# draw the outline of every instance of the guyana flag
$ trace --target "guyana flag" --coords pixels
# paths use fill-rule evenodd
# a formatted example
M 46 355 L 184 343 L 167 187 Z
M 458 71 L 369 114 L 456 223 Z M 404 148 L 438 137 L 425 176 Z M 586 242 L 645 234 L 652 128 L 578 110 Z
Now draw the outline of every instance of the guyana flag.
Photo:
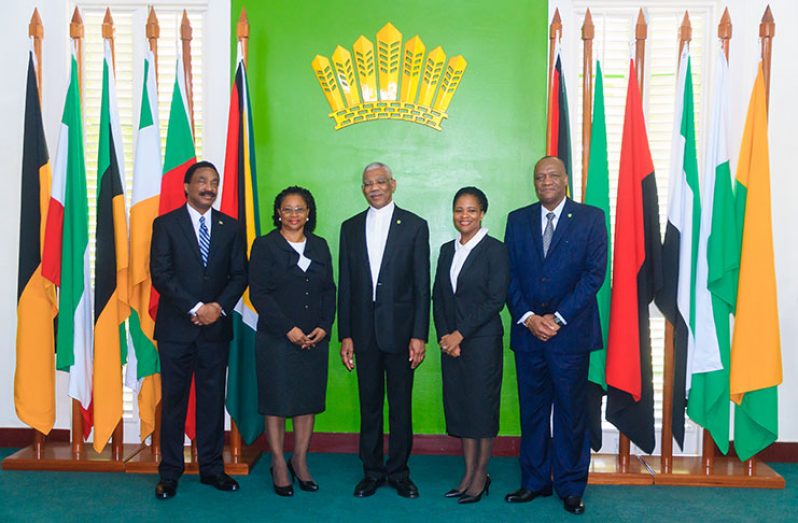
M 21 185 L 18 281 L 17 303 L 16 369 L 14 383 L 15 410 L 20 420 L 45 435 L 51 431 L 55 418 L 55 396 L 54 319 L 57 313 L 55 290 L 42 277 L 42 252 L 47 212 L 50 196 L 52 177 L 42 121 L 40 98 L 37 83 L 35 53 L 30 49 L 28 64 Z
M 729 448 L 729 395 L 730 321 L 736 300 L 739 263 L 739 248 L 727 144 L 728 120 L 729 65 L 724 52 L 719 47 L 714 73 L 712 119 L 709 127 L 702 194 L 701 218 L 696 272 L 695 329 L 695 352 L 703 358 L 721 360 L 721 369 L 705 372 L 693 372 L 686 412 L 692 420 L 709 431 L 717 447 L 726 455 Z
M 608 389 L 607 419 L 643 451 L 650 454 L 655 448 L 654 422 L 654 408 L 649 317 L 649 305 L 662 285 L 662 265 L 656 181 L 647 136 L 641 98 L 636 78 L 634 61 L 630 60 L 628 85 L 619 170 L 613 262 L 613 277 L 606 364 L 606 373 Z
M 149 304 L 152 288 L 149 266 L 153 221 L 158 215 L 162 168 L 160 135 L 154 53 L 148 49 L 145 55 L 140 117 L 134 166 L 132 201 L 130 213 L 129 293 L 131 310 L 129 325 L 130 334 L 126 380 L 128 387 L 137 392 L 140 418 L 140 437 L 142 442 L 154 432 L 156 408 L 161 399 L 160 368 L 154 333 L 154 317 L 150 315 Z
M 744 129 L 736 177 L 735 202 L 741 249 L 734 333 L 731 350 L 730 391 L 732 400 L 736 403 L 734 439 L 736 453 L 740 459 L 746 460 L 775 441 L 778 435 L 777 387 L 782 381 L 782 366 L 771 216 L 768 128 L 766 93 L 762 68 L 760 64 L 750 101 Z
M 185 204 L 186 200 L 184 189 L 184 176 L 187 169 L 196 162 L 196 156 L 185 81 L 185 72 L 182 55 L 178 52 L 175 80 L 170 107 L 163 172 L 160 182 L 160 195 L 157 215 L 163 215 Z M 195 386 L 192 378 L 186 422 L 186 434 L 192 441 L 196 438 L 195 409 Z M 159 298 L 157 291 L 152 287 L 149 309 L 151 317 L 156 318 Z
M 607 150 L 607 140 L 602 71 L 600 63 L 597 60 L 593 111 L 588 169 L 588 175 L 585 181 L 585 203 L 602 209 L 604 213 L 607 237 L 611 238 L 609 233 L 610 225 L 609 174 Z M 610 308 L 610 290 L 611 286 L 610 271 L 611 262 L 607 264 L 604 282 L 597 294 L 597 298 L 603 338 L 603 349 L 591 351 L 588 375 L 589 385 L 589 415 L 591 438 L 591 446 L 596 452 L 602 447 L 601 410 L 602 397 L 607 391 L 606 377 L 606 353 Z
M 52 284 L 59 287 L 56 368 L 69 373 L 69 395 L 80 402 L 82 409 L 84 438 L 88 436 L 92 426 L 90 410 L 92 397 L 93 345 L 93 326 L 91 280 L 88 233 L 88 207 L 80 93 L 76 53 L 74 43 L 71 52 L 70 78 L 61 123 L 53 173 L 53 181 L 47 216 L 41 274 Z
M 236 73 L 230 101 L 221 211 L 237 219 L 245 228 L 248 257 L 253 242 L 260 234 L 253 124 L 248 84 L 241 43 L 238 47 Z M 230 348 L 227 397 L 226 401 L 227 409 L 247 444 L 251 444 L 263 431 L 262 417 L 257 410 L 257 380 L 255 370 L 255 338 L 258 316 L 250 300 L 247 288 L 232 314 L 234 336 Z
M 568 104 L 564 77 L 563 73 L 560 48 L 558 43 L 555 53 L 555 63 L 549 88 L 547 124 L 546 155 L 555 156 L 561 159 L 565 165 L 569 183 L 568 194 L 573 195 L 570 131 Z
M 668 219 L 663 249 L 663 285 L 656 297 L 656 303 L 674 329 L 674 374 L 672 408 L 672 434 L 678 445 L 683 449 L 684 439 L 686 402 L 693 372 L 710 372 L 722 368 L 718 352 L 697 352 L 695 344 L 697 275 L 699 236 L 701 212 L 698 165 L 696 146 L 691 62 L 689 52 L 689 45 L 685 45 L 680 58 L 676 93 L 669 191 Z
M 122 417 L 122 364 L 127 359 L 127 346 L 124 322 L 130 314 L 128 295 L 128 242 L 124 187 L 124 157 L 120 124 L 117 107 L 114 74 L 110 42 L 105 38 L 102 82 L 98 155 L 97 221 L 95 243 L 95 328 L 94 347 L 94 447 L 97 452 L 102 451 Z

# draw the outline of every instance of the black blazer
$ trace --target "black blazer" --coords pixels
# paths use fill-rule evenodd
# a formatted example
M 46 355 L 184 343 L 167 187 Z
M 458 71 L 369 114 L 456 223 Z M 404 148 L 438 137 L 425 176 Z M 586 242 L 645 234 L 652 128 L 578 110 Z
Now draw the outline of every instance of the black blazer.
M 247 265 L 243 232 L 236 219 L 212 209 L 211 241 L 207 268 L 202 265 L 196 233 L 185 205 L 154 220 L 151 248 L 150 269 L 154 287 L 161 295 L 156 319 L 154 336 L 156 340 L 174 342 L 192 342 L 201 335 L 207 341 L 228 342 L 233 338 L 230 317 L 247 284 Z M 200 301 L 205 303 L 218 302 L 226 313 L 214 324 L 207 326 L 196 326 L 190 320 L 188 313 Z
M 485 236 L 474 248 L 467 258 L 458 276 L 457 283 L 457 293 L 453 292 L 450 277 L 450 271 L 455 251 L 454 240 L 443 244 L 440 251 L 433 290 L 433 315 L 438 338 L 458 330 L 466 340 L 482 336 L 503 336 L 503 329 L 500 313 L 504 306 L 509 282 L 509 261 L 506 247 L 502 242 L 490 236 Z
M 376 342 L 381 351 L 393 353 L 407 350 L 410 338 L 417 338 L 426 341 L 428 337 L 430 300 L 429 233 L 427 222 L 416 215 L 397 206 L 392 217 L 377 284 L 376 303 L 372 297 L 372 280 L 366 242 L 366 211 L 360 213 L 344 222 L 341 227 L 339 255 L 338 331 L 340 339 L 353 338 L 355 352 L 365 349 L 369 344 L 372 332 L 376 332 Z
M 299 255 L 276 228 L 268 234 L 257 238 L 253 244 L 250 259 L 249 272 L 250 300 L 259 314 L 258 331 L 267 331 L 275 335 L 284 336 L 295 326 L 308 333 L 319 326 L 329 334 L 335 315 L 335 295 L 336 289 L 333 279 L 331 254 L 325 239 L 308 233 L 304 255 L 312 261 L 305 273 L 297 265 Z

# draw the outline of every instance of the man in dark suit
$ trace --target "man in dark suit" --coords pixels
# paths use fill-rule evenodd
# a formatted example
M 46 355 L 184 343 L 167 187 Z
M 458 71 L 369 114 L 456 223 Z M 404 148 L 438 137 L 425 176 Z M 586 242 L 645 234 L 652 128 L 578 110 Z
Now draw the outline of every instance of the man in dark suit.
M 587 413 L 587 377 L 590 351 L 602 348 L 602 339 L 596 297 L 605 275 L 608 246 L 603 214 L 600 209 L 577 203 L 566 197 L 568 179 L 563 162 L 555 157 L 547 156 L 538 161 L 534 170 L 534 184 L 539 202 L 512 212 L 508 217 L 505 239 L 509 254 L 511 279 L 508 294 L 508 304 L 512 316 L 511 347 L 515 352 L 522 436 L 520 456 L 522 475 L 522 488 L 505 496 L 507 502 L 517 503 L 552 494 L 552 487 L 563 500 L 566 511 L 578 514 L 584 512 L 583 493 L 587 483 L 590 455 Z M 553 408 L 553 436 L 550 423 Z
M 187 204 L 156 219 L 153 225 L 150 267 L 153 285 L 160 295 L 154 335 L 159 344 L 162 384 L 162 415 L 161 432 L 162 460 L 159 468 L 160 478 L 155 493 L 158 500 L 175 496 L 178 481 L 184 470 L 183 448 L 185 421 L 191 378 L 195 375 L 198 457 L 201 482 L 226 491 L 238 490 L 237 482 L 224 473 L 222 454 L 223 446 L 225 378 L 232 328 L 229 316 L 247 285 L 247 266 L 243 233 L 236 220 L 211 208 L 218 192 L 219 175 L 212 163 L 203 161 L 188 167 L 184 180 Z
M 340 238 L 338 327 L 343 365 L 350 371 L 355 367 L 353 354 L 357 354 L 357 363 L 361 424 L 359 453 L 364 469 L 364 479 L 357 484 L 354 493 L 356 497 L 371 496 L 386 480 L 403 497 L 416 498 L 419 491 L 410 478 L 407 463 L 412 447 L 412 386 L 414 369 L 423 361 L 428 334 L 430 298 L 429 233 L 426 221 L 412 213 L 398 208 L 391 199 L 397 185 L 389 166 L 376 162 L 365 167 L 362 178 L 362 191 L 370 207 L 342 224 Z M 386 380 L 390 420 L 389 456 L 386 463 L 383 456 L 383 408 Z

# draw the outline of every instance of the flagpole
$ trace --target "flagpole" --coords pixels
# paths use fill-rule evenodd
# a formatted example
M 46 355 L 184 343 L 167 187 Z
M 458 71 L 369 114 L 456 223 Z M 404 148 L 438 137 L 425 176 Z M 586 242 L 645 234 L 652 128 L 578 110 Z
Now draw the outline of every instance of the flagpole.
M 583 52 L 583 81 L 582 83 L 583 93 L 582 143 L 582 161 L 581 202 L 585 201 L 588 173 L 588 168 L 590 153 L 590 141 L 592 129 L 592 118 L 591 114 L 592 102 L 593 51 L 594 26 L 589 8 L 587 8 L 582 28 Z
M 73 41 L 75 46 L 78 76 L 78 88 L 81 100 L 83 100 L 82 95 L 82 39 L 84 35 L 84 28 L 82 19 L 78 7 L 75 7 L 69 29 L 70 37 Z M 71 436 L 72 444 L 72 454 L 77 457 L 84 453 L 83 430 L 83 421 L 80 402 L 73 398 L 72 403 L 72 432 Z
M 184 8 L 180 29 L 180 37 L 182 44 L 182 54 L 184 66 L 186 94 L 188 102 L 189 117 L 193 136 L 195 131 L 194 118 L 193 85 L 192 80 L 191 44 L 193 31 L 186 11 Z
M 558 8 L 555 8 L 555 12 L 552 19 L 549 30 L 549 58 L 548 65 L 547 88 L 547 98 L 549 103 L 552 101 L 549 98 L 551 94 L 552 78 L 554 66 L 555 47 L 561 38 L 562 34 L 562 26 L 561 19 Z M 550 150 L 548 140 L 550 139 L 549 118 L 547 116 L 546 143 L 546 151 Z M 551 111 L 551 107 L 547 107 L 547 115 Z
M 759 34 L 761 42 L 761 55 L 765 88 L 766 111 L 769 111 L 769 94 L 771 70 L 772 40 L 775 34 L 775 25 L 773 16 L 769 4 L 762 17 L 759 30 Z

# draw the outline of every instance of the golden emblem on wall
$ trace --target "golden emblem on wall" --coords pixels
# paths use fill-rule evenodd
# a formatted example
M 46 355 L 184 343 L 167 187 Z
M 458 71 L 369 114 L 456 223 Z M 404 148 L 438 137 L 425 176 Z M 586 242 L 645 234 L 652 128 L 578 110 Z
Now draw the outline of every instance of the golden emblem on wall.
M 376 33 L 377 45 L 362 35 L 353 43 L 354 62 L 351 52 L 338 44 L 332 55 L 332 64 L 327 57 L 316 55 L 311 65 L 332 111 L 329 115 L 335 122 L 336 130 L 355 124 L 381 119 L 399 120 L 425 125 L 440 131 L 442 121 L 448 117 L 447 110 L 467 66 L 467 62 L 461 54 L 450 58 L 445 67 L 446 54 L 440 45 L 428 53 L 425 60 L 426 47 L 418 35 L 406 41 L 402 55 L 402 34 L 389 22 Z

